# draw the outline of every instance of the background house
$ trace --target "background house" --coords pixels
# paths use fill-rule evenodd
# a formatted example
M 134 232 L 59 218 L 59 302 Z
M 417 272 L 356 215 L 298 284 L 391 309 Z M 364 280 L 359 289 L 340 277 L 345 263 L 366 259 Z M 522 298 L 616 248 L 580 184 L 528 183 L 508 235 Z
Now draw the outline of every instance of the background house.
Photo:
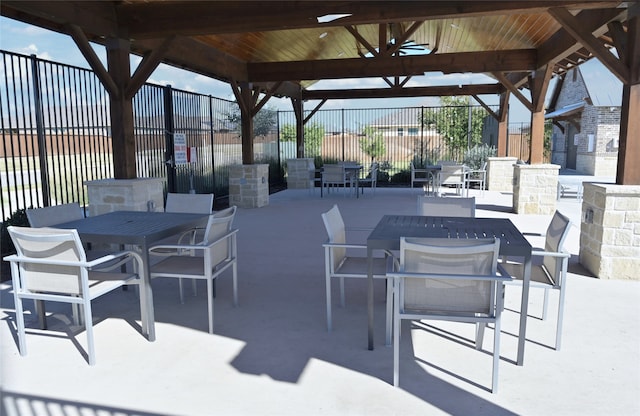
M 582 174 L 590 175 L 615 177 L 616 173 L 622 96 L 622 84 L 610 74 L 587 84 L 579 66 L 568 71 L 564 77 L 558 79 L 549 103 L 545 118 L 553 120 L 552 151 L 551 162 L 568 169 L 573 169 Z

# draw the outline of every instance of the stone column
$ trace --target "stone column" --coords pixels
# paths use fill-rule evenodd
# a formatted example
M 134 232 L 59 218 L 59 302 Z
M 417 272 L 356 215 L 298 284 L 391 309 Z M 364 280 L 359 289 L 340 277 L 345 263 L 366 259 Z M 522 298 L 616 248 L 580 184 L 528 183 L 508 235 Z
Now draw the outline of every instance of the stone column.
M 621 185 L 584 182 L 579 258 L 581 264 L 599 278 L 604 279 L 625 279 L 640 280 L 640 185 Z
M 514 176 L 513 207 L 515 213 L 520 214 L 531 214 L 550 215 L 555 212 L 557 204 L 557 191 L 559 171 L 560 166 L 551 164 L 537 164 L 533 165 L 514 165 Z
M 314 187 L 315 164 L 312 158 L 299 158 L 295 159 L 287 159 L 287 185 L 288 189 L 306 189 Z
M 269 182 L 268 178 L 269 168 L 269 164 L 251 164 L 247 165 L 234 165 L 230 166 L 229 177 L 229 204 L 238 206 L 240 208 L 255 208 L 268 205 L 269 201 Z
M 489 157 L 487 160 L 487 189 L 491 191 L 504 192 L 513 193 L 513 178 L 514 166 L 517 162 L 517 158 L 513 157 Z
M 139 178 L 137 179 L 109 179 L 83 182 L 87 187 L 89 205 L 88 216 L 94 216 L 115 211 L 146 211 L 151 210 L 158 211 L 162 211 L 164 206 L 164 180 L 160 178 Z

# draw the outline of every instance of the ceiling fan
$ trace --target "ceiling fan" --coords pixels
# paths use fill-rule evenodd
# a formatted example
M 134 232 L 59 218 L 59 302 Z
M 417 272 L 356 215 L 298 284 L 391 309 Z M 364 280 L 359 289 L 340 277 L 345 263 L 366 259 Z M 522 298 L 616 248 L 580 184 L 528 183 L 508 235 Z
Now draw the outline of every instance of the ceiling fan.
M 390 40 L 387 44 L 387 49 L 395 48 L 397 54 L 402 55 L 419 53 L 421 51 L 425 51 L 426 53 L 430 53 L 432 48 L 429 48 L 430 44 L 428 43 L 420 43 L 413 39 L 408 39 L 416 30 L 419 26 L 419 24 L 414 24 L 408 29 L 405 28 L 403 23 L 389 23 L 388 30 Z

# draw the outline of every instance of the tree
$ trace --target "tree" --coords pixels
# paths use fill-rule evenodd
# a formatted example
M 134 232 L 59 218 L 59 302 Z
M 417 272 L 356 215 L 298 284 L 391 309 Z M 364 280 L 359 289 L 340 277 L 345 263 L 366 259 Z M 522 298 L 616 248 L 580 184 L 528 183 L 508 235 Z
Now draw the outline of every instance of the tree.
M 253 132 L 254 136 L 265 136 L 271 132 L 276 124 L 277 114 L 277 110 L 272 107 L 262 109 L 253 117 Z M 241 114 L 239 108 L 237 105 L 234 109 L 227 113 L 223 114 L 228 121 L 235 124 L 241 124 Z
M 364 137 L 359 139 L 359 144 L 361 151 L 370 157 L 372 163 L 377 160 L 385 154 L 386 154 L 386 146 L 382 136 L 381 132 L 370 126 L 366 126 L 363 131 Z
M 474 108 L 470 107 L 469 97 L 441 97 L 441 103 L 442 107 L 438 111 L 437 120 L 435 124 L 436 130 L 443 137 L 447 144 L 449 152 L 454 153 L 458 153 L 462 150 L 480 144 L 482 140 L 482 129 L 485 113 L 482 108 Z M 432 114 L 423 116 L 423 120 L 432 122 Z M 471 122 L 469 127 L 469 118 L 471 116 Z M 469 128 L 470 126 L 471 130 L 469 138 Z
M 321 155 L 322 144 L 325 134 L 324 126 L 317 122 L 304 125 L 304 137 L 305 157 L 316 157 Z M 280 130 L 280 140 L 284 142 L 296 141 L 296 127 L 291 124 L 283 125 Z

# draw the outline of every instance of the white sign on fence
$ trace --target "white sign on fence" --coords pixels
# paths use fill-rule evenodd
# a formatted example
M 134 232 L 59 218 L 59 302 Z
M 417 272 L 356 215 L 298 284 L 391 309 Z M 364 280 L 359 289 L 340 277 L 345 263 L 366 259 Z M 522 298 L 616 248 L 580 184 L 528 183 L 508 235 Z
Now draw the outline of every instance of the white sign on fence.
M 184 133 L 174 133 L 174 155 L 175 165 L 180 165 L 188 163 L 186 136 Z

